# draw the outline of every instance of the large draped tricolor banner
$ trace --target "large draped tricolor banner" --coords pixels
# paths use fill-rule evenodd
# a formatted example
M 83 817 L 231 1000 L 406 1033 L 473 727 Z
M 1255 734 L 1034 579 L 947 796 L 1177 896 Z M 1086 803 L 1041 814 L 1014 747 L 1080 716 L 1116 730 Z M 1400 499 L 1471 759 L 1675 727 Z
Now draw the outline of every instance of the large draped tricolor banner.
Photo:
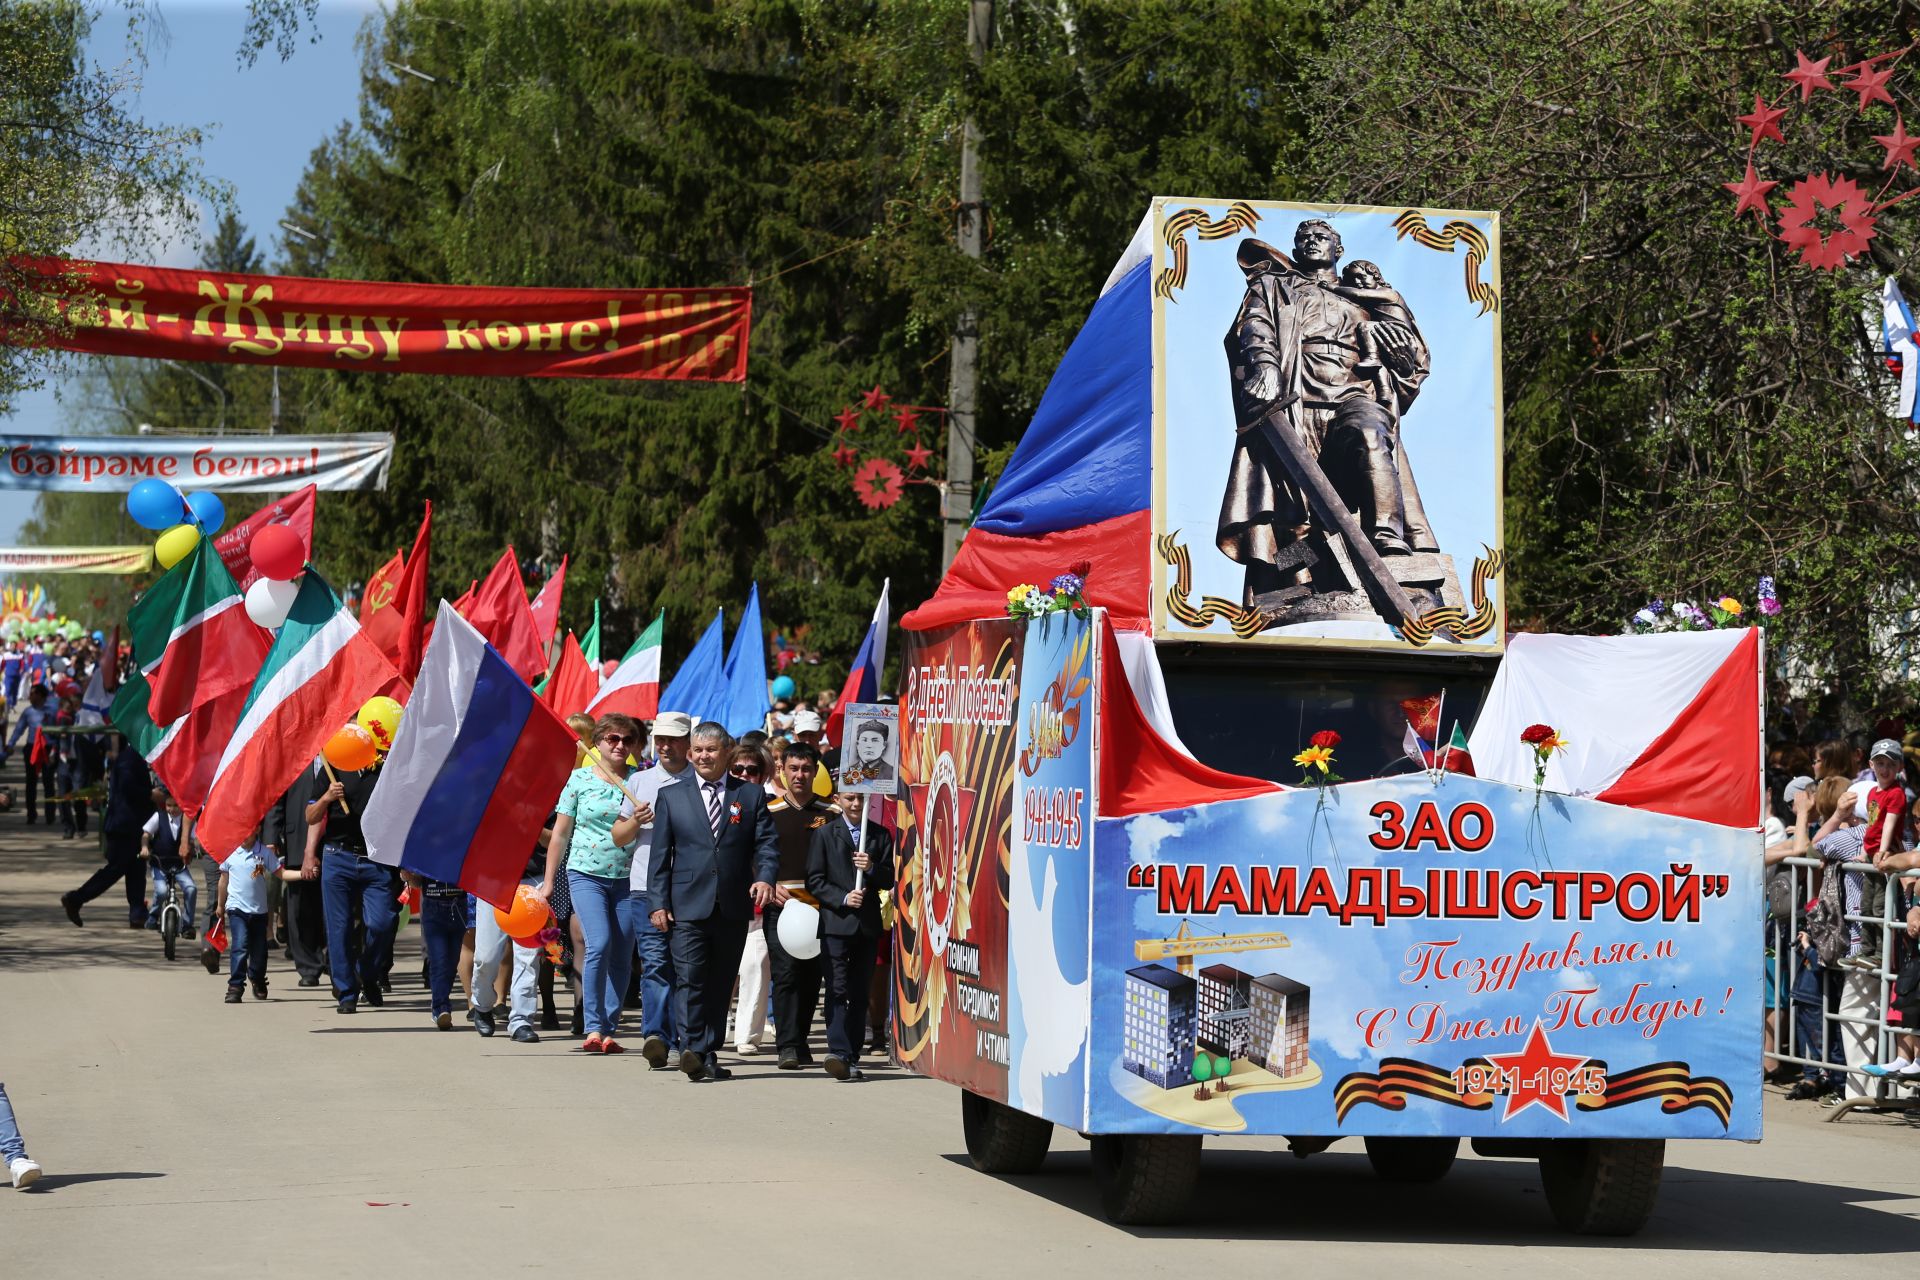
M 312 487 L 335 491 L 385 488 L 395 437 L 385 433 L 344 433 L 318 436 L 90 436 L 70 437 L 0 435 L 0 489 L 122 494 L 144 479 L 159 478 L 183 488 L 235 493 L 277 493 Z
M 38 260 L 16 264 L 43 272 L 53 293 L 76 278 L 83 293 L 72 300 L 73 330 L 54 339 L 63 348 L 89 353 L 166 359 L 461 375 L 744 381 L 752 295 L 747 288 L 677 289 L 557 289 L 381 283 L 225 273 L 115 264 Z

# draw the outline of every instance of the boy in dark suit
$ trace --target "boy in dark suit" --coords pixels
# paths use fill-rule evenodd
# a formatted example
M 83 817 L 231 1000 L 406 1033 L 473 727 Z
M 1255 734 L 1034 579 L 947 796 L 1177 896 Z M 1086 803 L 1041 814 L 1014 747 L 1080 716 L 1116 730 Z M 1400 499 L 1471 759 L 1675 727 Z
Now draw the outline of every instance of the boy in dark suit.
M 878 894 L 893 885 L 892 837 L 884 827 L 869 823 L 861 840 L 861 820 L 867 796 L 842 793 L 838 800 L 843 816 L 814 831 L 808 859 L 807 889 L 820 903 L 822 938 L 827 960 L 826 1032 L 829 1051 L 823 1065 L 828 1074 L 844 1082 L 866 1079 L 858 1064 L 862 1025 L 877 948 L 883 932 Z

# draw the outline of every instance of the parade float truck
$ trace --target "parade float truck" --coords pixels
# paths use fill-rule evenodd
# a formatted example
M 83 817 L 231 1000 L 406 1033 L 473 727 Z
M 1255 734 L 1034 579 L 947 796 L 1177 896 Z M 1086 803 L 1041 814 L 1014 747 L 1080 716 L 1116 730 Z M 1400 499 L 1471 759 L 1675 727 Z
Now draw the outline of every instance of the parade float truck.
M 1416 1183 L 1445 1176 L 1465 1139 L 1479 1155 L 1537 1160 L 1552 1215 L 1575 1232 L 1630 1234 L 1653 1212 L 1668 1138 L 1758 1140 L 1761 1130 L 1761 632 L 1736 626 L 1644 636 L 1507 635 L 1501 533 L 1498 219 L 1486 213 L 1156 198 L 933 597 L 902 619 L 894 1045 L 906 1068 L 959 1086 L 967 1151 L 982 1171 L 1017 1176 L 1041 1165 L 1056 1125 L 1087 1135 L 1106 1213 L 1118 1223 L 1168 1223 L 1185 1211 L 1206 1137 L 1285 1136 L 1296 1155 L 1357 1139 L 1381 1178 Z

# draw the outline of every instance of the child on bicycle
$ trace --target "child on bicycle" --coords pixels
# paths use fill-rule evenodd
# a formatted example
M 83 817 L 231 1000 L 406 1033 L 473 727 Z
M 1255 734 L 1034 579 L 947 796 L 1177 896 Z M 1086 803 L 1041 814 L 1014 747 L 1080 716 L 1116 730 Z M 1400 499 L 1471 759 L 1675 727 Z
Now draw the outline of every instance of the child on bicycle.
M 195 909 L 197 889 L 187 865 L 192 856 L 182 809 L 174 797 L 167 793 L 164 798 L 164 810 L 151 816 L 143 826 L 141 856 L 149 861 L 154 887 L 154 899 L 148 918 L 148 928 L 160 929 L 162 908 L 170 887 L 183 898 L 181 933 L 187 940 L 195 937 Z
M 263 1001 L 268 998 L 266 967 L 268 932 L 269 887 L 271 879 L 298 880 L 301 872 L 284 868 L 277 850 L 261 838 L 262 830 L 258 826 L 246 842 L 223 862 L 218 881 L 217 914 L 225 914 L 229 941 L 230 977 L 224 1003 L 241 1003 L 245 979 L 250 976 L 254 999 Z

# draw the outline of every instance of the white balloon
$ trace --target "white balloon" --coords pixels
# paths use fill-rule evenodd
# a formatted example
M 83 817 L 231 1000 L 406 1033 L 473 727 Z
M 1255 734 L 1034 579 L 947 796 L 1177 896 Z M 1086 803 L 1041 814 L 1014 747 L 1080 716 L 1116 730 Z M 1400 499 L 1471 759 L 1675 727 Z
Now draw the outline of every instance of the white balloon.
M 262 578 L 255 581 L 245 592 L 245 609 L 250 619 L 259 626 L 271 630 L 279 628 L 285 621 L 289 611 L 298 594 L 299 587 L 297 581 L 284 581 Z
M 777 928 L 778 940 L 788 954 L 798 959 L 812 959 L 821 953 L 821 944 L 819 936 L 820 916 L 818 909 L 796 898 L 790 900 L 781 908 Z

